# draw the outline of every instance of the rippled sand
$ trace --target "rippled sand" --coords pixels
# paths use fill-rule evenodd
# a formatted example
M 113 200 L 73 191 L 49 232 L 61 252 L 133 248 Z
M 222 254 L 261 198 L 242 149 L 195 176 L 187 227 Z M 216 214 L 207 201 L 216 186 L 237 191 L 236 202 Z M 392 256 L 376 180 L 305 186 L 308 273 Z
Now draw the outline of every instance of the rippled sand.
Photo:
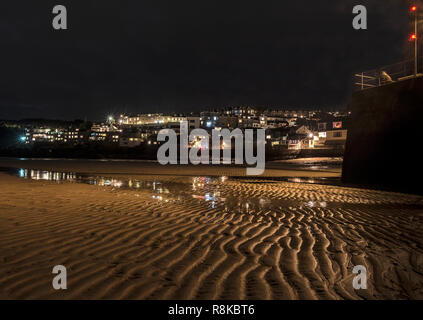
M 6 174 L 0 174 L 0 298 L 81 299 L 360 299 L 423 299 L 423 197 L 359 189 L 264 180 L 165 176 L 159 177 L 137 176 L 147 186 L 138 190 L 74 183 L 60 183 L 20 179 Z M 51 285 L 53 265 L 64 264 L 68 270 L 68 291 L 54 291 Z M 354 265 L 365 265 L 369 271 L 368 290 L 353 290 Z

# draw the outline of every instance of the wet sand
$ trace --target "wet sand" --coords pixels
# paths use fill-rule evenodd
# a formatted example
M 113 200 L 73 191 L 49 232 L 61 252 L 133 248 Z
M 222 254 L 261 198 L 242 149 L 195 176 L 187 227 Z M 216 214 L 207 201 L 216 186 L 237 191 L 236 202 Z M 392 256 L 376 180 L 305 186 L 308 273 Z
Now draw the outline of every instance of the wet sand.
M 24 168 L 65 172 L 75 172 L 88 174 L 127 175 L 136 176 L 148 174 L 164 176 L 174 175 L 183 176 L 246 176 L 246 167 L 238 165 L 218 165 L 214 166 L 174 165 L 163 166 L 154 161 L 120 160 L 75 160 L 53 159 L 44 160 L 38 159 L 30 159 L 20 160 L 4 158 L 0 158 L 0 167 Z M 266 168 L 264 174 L 260 177 L 314 177 L 337 178 L 341 177 L 341 168 L 339 165 L 334 167 L 324 166 L 319 167 L 307 165 L 303 166 L 287 161 L 280 162 L 276 161 L 266 163 Z
M 24 179 L 0 172 L 0 299 L 19 299 L 423 299 L 423 197 L 419 196 L 334 186 L 264 180 L 257 178 L 221 178 L 215 170 L 239 170 L 234 169 L 198 167 L 203 175 L 193 177 L 188 169 L 178 168 L 179 173 L 157 175 L 148 164 L 135 173 L 132 183 L 140 183 L 140 188 L 123 188 L 117 183 L 101 183 L 91 184 Z M 133 166 L 90 163 L 64 169 L 64 164 L 41 161 L 35 167 L 46 170 L 117 174 L 132 180 Z M 56 291 L 51 286 L 53 265 L 66 265 L 68 272 L 68 290 Z M 353 290 L 354 265 L 365 265 L 368 271 L 368 290 Z M 30 166 L 18 163 L 14 167 Z M 318 176 L 330 170 L 320 170 Z

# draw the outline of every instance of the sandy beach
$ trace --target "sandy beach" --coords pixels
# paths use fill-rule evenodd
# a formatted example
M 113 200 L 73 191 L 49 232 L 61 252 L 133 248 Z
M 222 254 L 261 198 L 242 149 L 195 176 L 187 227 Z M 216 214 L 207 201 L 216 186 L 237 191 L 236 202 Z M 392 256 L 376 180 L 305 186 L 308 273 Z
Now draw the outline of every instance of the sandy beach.
M 271 177 L 339 177 L 339 170 L 327 168 L 310 170 L 290 168 L 283 164 L 269 165 L 264 178 L 238 178 L 246 169 L 229 167 L 161 168 L 154 164 L 96 162 L 32 161 L 0 160 L 0 167 L 27 169 L 20 174 L 0 173 L 0 299 L 423 299 L 423 197 L 419 196 L 338 186 L 272 180 Z M 51 170 L 58 172 L 78 172 L 91 175 L 84 184 L 78 181 L 50 181 L 48 173 L 32 172 L 28 169 Z M 58 264 L 66 266 L 68 273 L 68 290 L 55 291 L 52 287 L 52 268 Z M 355 290 L 352 285 L 354 275 L 352 271 L 355 265 L 365 265 L 368 271 L 368 290 Z

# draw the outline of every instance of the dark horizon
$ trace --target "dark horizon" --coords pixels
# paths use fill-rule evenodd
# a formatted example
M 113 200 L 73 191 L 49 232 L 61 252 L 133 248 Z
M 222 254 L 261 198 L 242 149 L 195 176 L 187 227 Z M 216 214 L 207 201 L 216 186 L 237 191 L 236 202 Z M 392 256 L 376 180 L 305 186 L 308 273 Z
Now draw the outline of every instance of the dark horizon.
M 198 112 L 202 110 L 242 105 L 280 107 L 288 106 L 293 109 L 334 109 L 347 104 L 352 91 L 352 73 L 408 59 L 411 46 L 407 40 L 411 23 L 408 14 L 409 0 L 379 2 L 375 0 L 333 2 L 327 0 L 316 2 L 287 3 L 271 0 L 265 2 L 251 1 L 196 1 L 186 0 L 176 3 L 172 1 L 87 1 L 77 3 L 67 0 L 59 2 L 68 8 L 68 30 L 54 31 L 52 25 L 54 1 L 31 2 L 25 1 L 2 3 L 0 13 L 0 32 L 2 40 L 0 98 L 0 119 L 46 118 L 67 120 L 76 119 L 100 120 L 108 114 L 135 113 Z M 359 3 L 368 8 L 368 30 L 355 31 L 352 27 L 352 7 Z

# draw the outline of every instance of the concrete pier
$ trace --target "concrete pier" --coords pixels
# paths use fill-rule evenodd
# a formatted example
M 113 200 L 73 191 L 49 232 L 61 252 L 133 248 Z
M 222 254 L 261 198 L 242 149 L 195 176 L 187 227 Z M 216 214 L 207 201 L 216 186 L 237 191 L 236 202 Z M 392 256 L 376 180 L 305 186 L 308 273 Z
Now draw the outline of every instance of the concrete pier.
M 350 184 L 357 184 L 409 193 L 423 194 L 423 77 L 413 78 L 395 82 L 385 85 L 356 92 L 353 95 L 349 107 L 352 117 L 347 140 L 343 166 L 343 182 Z

